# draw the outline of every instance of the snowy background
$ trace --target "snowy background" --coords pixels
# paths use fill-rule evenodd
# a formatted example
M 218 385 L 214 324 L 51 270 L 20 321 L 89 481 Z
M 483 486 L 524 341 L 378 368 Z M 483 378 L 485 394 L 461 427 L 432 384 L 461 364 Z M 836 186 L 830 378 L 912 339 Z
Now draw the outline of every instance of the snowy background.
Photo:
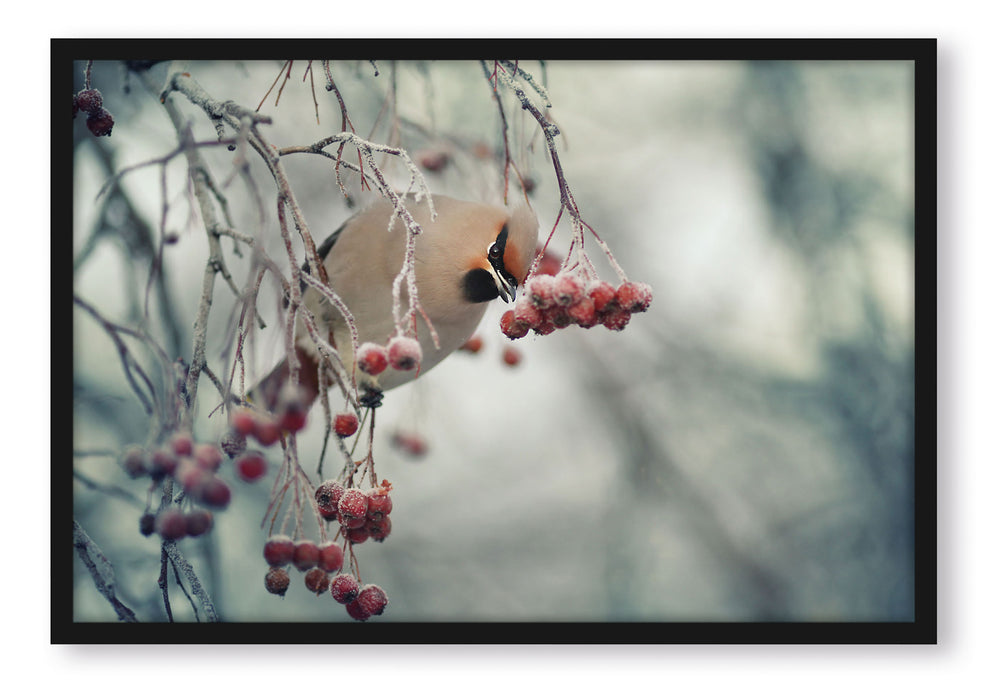
M 456 354 L 419 381 L 390 393 L 379 415 L 380 430 L 415 430 L 431 446 L 425 458 L 411 459 L 381 442 L 375 457 L 380 475 L 395 484 L 392 536 L 357 547 L 362 575 L 389 592 L 389 609 L 376 621 L 729 621 L 752 620 L 859 621 L 913 619 L 914 302 L 913 69 L 907 62 L 548 62 L 546 72 L 553 117 L 563 131 L 562 163 L 583 216 L 602 235 L 630 277 L 653 285 L 654 305 L 622 331 L 570 329 L 513 343 L 524 355 L 516 368 L 502 364 L 497 301 L 480 327 L 486 346 L 480 355 Z M 207 539 L 181 541 L 225 621 L 345 621 L 346 613 L 329 596 L 313 597 L 297 574 L 284 601 L 264 591 L 261 522 L 272 477 L 257 485 L 232 481 L 235 499 Z M 412 152 L 449 143 L 499 145 L 497 115 L 478 63 L 399 64 L 398 97 L 401 114 L 429 130 L 403 130 L 400 143 Z M 107 176 L 94 140 L 76 119 L 74 255 L 87 254 L 74 279 L 75 291 L 112 319 L 129 324 L 141 301 L 127 290 L 144 288 L 149 266 L 110 235 L 91 247 L 96 192 Z M 74 448 L 103 451 L 145 441 L 147 426 L 106 335 L 78 309 L 74 321 Z M 115 565 L 119 596 L 144 620 L 164 619 L 158 588 L 159 546 L 136 532 L 140 509 L 75 481 L 73 514 Z M 118 123 L 108 144 L 118 169 L 164 155 L 176 138 L 159 105 L 134 81 L 124 95 L 117 64 L 97 64 L 93 79 Z M 174 343 L 186 355 L 207 249 L 199 222 L 186 220 L 183 162 L 169 167 L 170 228 L 180 236 L 164 257 L 175 314 L 188 322 Z M 276 118 L 269 132 L 277 145 L 306 145 L 339 129 L 336 101 L 318 86 L 320 125 L 299 62 L 277 108 L 270 97 L 262 111 Z M 317 240 L 348 216 L 325 159 L 294 155 L 288 170 Z M 187 68 L 213 97 L 255 107 L 279 71 L 277 62 L 190 64 Z M 366 136 L 386 96 L 392 66 L 342 63 L 332 66 L 356 129 Z M 514 151 L 537 183 L 531 197 L 546 235 L 560 200 L 533 121 L 513 114 Z M 497 173 L 464 156 L 429 183 L 433 191 L 478 200 L 499 194 Z M 159 170 L 147 168 L 128 175 L 122 183 L 153 231 L 161 214 Z M 115 620 L 115 615 L 78 561 L 73 582 L 76 620 Z M 229 186 L 236 224 L 278 249 L 278 228 L 260 223 L 239 179 Z M 142 482 L 128 481 L 112 458 L 76 458 L 77 471 L 143 498 Z M 233 298 L 218 280 L 211 339 L 213 349 L 222 343 Z M 207 419 L 217 394 L 203 381 L 198 439 L 219 437 L 223 419 Z M 322 435 L 317 408 L 299 449 L 304 461 L 318 459 Z M 277 360 L 278 338 L 261 341 L 255 360 L 258 376 Z M 231 154 L 217 148 L 207 153 L 220 178 L 231 174 Z M 202 141 L 216 133 L 202 114 L 183 105 Z M 172 605 L 179 619 L 193 619 L 177 592 Z M 554 236 L 553 250 L 566 251 L 566 230 Z M 254 177 L 267 188 L 262 163 L 253 159 Z

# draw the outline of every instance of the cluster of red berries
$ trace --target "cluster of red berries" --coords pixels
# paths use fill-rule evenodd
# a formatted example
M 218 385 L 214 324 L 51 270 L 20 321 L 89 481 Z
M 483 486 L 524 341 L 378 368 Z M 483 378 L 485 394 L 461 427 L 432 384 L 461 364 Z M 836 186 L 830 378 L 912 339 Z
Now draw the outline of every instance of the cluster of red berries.
M 513 308 L 503 314 L 500 324 L 503 334 L 510 339 L 522 338 L 531 330 L 541 336 L 575 324 L 583 328 L 590 328 L 600 324 L 611 330 L 621 331 L 628 324 L 632 313 L 646 311 L 652 300 L 652 290 L 646 283 L 625 282 L 617 288 L 599 278 L 588 282 L 573 274 L 559 273 L 557 275 L 539 274 L 530 278 L 524 288 L 524 294 Z
M 110 136 L 114 123 L 112 115 L 103 108 L 103 101 L 101 93 L 95 89 L 85 89 L 80 91 L 73 96 L 73 118 L 75 118 L 78 112 L 82 111 L 88 114 L 86 122 L 88 128 L 94 136 Z
M 410 371 L 419 367 L 422 361 L 422 348 L 416 339 L 405 336 L 396 336 L 391 339 L 386 346 L 368 342 L 358 347 L 356 358 L 358 368 L 364 373 L 375 376 L 381 373 L 389 367 L 399 371 Z
M 261 445 L 267 447 L 272 445 L 279 441 L 283 432 L 295 433 L 302 429 L 306 423 L 308 409 L 306 405 L 298 395 L 290 391 L 285 394 L 280 401 L 277 414 L 272 417 L 265 416 L 246 409 L 241 409 L 234 412 L 231 417 L 231 431 L 245 439 L 250 436 Z
M 147 512 L 140 518 L 139 527 L 141 534 L 148 536 L 156 532 L 165 540 L 177 540 L 187 536 L 192 537 L 197 537 L 209 531 L 213 524 L 213 516 L 210 511 L 198 508 L 191 509 L 187 512 L 178 507 L 173 506 L 162 510 L 157 516 Z
M 121 459 L 122 468 L 133 478 L 149 475 L 156 482 L 167 476 L 173 476 L 189 497 L 209 507 L 224 508 L 229 504 L 231 493 L 229 486 L 216 473 L 225 459 L 223 452 L 216 445 L 208 443 L 195 443 L 190 433 L 176 432 L 164 443 L 149 452 L 138 446 L 126 448 Z
M 389 516 L 393 506 L 390 492 L 393 486 L 385 479 L 380 486 L 363 491 L 356 488 L 346 488 L 339 481 L 327 480 L 316 489 L 315 498 L 319 512 L 326 521 L 337 521 L 340 525 L 343 536 L 353 544 L 360 544 L 370 539 L 381 542 L 391 533 L 392 524 Z
M 293 541 L 289 536 L 276 535 L 269 538 L 264 546 L 263 555 L 270 568 L 265 577 L 265 587 L 272 594 L 284 596 L 289 587 L 290 579 L 288 565 L 292 564 L 300 571 L 305 572 L 305 586 L 318 596 L 329 590 L 334 600 L 345 605 L 348 613 L 356 620 L 366 620 L 373 615 L 381 615 L 388 601 L 384 589 L 374 584 L 361 586 L 356 578 L 348 573 L 339 573 L 344 561 L 344 550 L 336 542 L 325 542 L 319 545 L 310 540 Z

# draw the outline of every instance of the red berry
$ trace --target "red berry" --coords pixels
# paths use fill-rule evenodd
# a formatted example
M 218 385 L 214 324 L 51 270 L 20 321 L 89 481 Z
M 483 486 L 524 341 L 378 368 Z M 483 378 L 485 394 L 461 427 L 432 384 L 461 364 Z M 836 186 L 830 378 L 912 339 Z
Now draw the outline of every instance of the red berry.
M 604 313 L 600 316 L 602 325 L 610 330 L 619 331 L 623 330 L 631 318 L 631 312 L 617 308 Z
M 514 317 L 516 323 L 531 328 L 538 326 L 542 319 L 542 315 L 539 309 L 533 304 L 531 297 L 522 297 L 516 304 L 514 308 Z
M 562 329 L 567 327 L 574 322 L 568 312 L 568 309 L 559 305 L 555 305 L 544 310 L 544 319 L 553 325 L 556 329 Z
M 615 290 L 612 285 L 602 280 L 597 280 L 590 285 L 588 292 L 589 297 L 593 300 L 595 311 L 600 314 L 605 310 L 615 306 L 617 303 L 615 300 Z
M 188 456 L 193 454 L 194 443 L 191 435 L 187 432 L 180 432 L 173 434 L 171 440 L 171 446 L 174 453 L 180 456 Z
M 231 491 L 228 485 L 220 478 L 214 475 L 210 474 L 203 484 L 200 499 L 206 505 L 216 508 L 225 508 L 229 503 L 231 499 Z
M 220 449 L 215 445 L 207 443 L 195 445 L 193 449 L 193 458 L 205 469 L 215 472 L 223 462 L 224 456 Z
M 126 448 L 121 456 L 121 465 L 126 473 L 132 478 L 137 478 L 142 476 L 147 473 L 145 462 L 145 454 L 144 449 L 139 446 L 134 445 Z
M 86 123 L 88 128 L 94 136 L 110 136 L 114 123 L 112 115 L 105 110 L 99 109 L 88 117 Z
M 213 515 L 208 511 L 200 509 L 196 509 L 187 514 L 186 519 L 186 534 L 192 537 L 197 537 L 207 532 L 211 529 L 213 522 Z
M 388 603 L 388 599 L 383 589 L 375 584 L 368 584 L 361 588 L 357 597 L 354 602 L 367 617 L 355 619 L 366 619 L 372 615 L 381 615 Z
M 359 621 L 367 621 L 371 616 L 360 604 L 356 599 L 346 604 L 345 609 L 352 618 Z
M 264 446 L 271 446 L 279 440 L 281 433 L 281 429 L 279 424 L 269 419 L 262 419 L 255 422 L 254 430 L 252 434 L 259 443 Z
M 330 586 L 331 594 L 335 601 L 342 604 L 346 604 L 351 602 L 357 598 L 359 591 L 359 584 L 353 575 L 349 574 L 339 574 L 331 579 Z
M 184 491 L 194 498 L 200 498 L 208 478 L 213 476 L 210 472 L 204 469 L 199 463 L 192 459 L 187 457 L 179 460 L 174 472 L 175 477 Z
M 343 525 L 361 519 L 365 519 L 368 511 L 368 498 L 363 492 L 355 488 L 350 488 L 345 490 L 338 502 L 337 506 L 338 510 L 338 517 Z
M 289 586 L 290 580 L 288 573 L 285 569 L 277 568 L 271 568 L 265 577 L 265 586 L 269 593 L 285 597 L 284 596 Z
M 652 291 L 649 285 L 639 282 L 624 282 L 616 291 L 616 299 L 621 309 L 633 313 L 645 311 L 649 306 L 652 300 Z
M 344 492 L 344 488 L 339 482 L 332 480 L 327 480 L 316 489 L 315 498 L 317 505 L 319 511 L 324 518 L 331 520 L 335 518 L 337 513 L 337 503 Z
M 524 337 L 528 333 L 529 327 L 516 321 L 514 309 L 508 309 L 502 316 L 500 322 L 500 327 L 504 335 L 510 339 L 516 339 Z
M 528 296 L 535 307 L 539 309 L 545 308 L 554 302 L 554 283 L 555 277 L 545 274 L 539 274 L 534 276 L 526 283 L 526 288 Z
M 449 162 L 449 154 L 442 150 L 435 150 L 431 149 L 421 151 L 416 154 L 416 159 L 421 167 L 426 170 L 432 172 L 439 172 L 446 168 Z
M 247 436 L 253 434 L 255 427 L 255 417 L 249 410 L 242 409 L 235 412 L 231 418 L 231 427 L 243 436 Z
M 344 530 L 344 534 L 345 538 L 354 544 L 360 544 L 368 540 L 371 534 L 368 528 L 366 521 L 362 521 L 360 526 Z
M 569 274 L 561 274 L 554 277 L 553 295 L 554 301 L 559 305 L 566 308 L 575 303 L 584 295 L 584 285 L 576 276 Z
M 410 433 L 398 432 L 393 435 L 392 440 L 393 445 L 399 450 L 409 456 L 416 457 L 420 457 L 426 454 L 428 448 L 424 439 L 418 435 Z
M 401 336 L 397 336 L 390 341 L 387 347 L 389 365 L 394 369 L 401 371 L 410 371 L 420 366 L 422 359 L 422 351 L 419 342 L 412 338 Z
M 367 517 L 370 520 L 377 520 L 391 513 L 393 505 L 389 492 L 392 487 L 380 486 L 372 489 L 367 493 L 368 498 Z
M 567 309 L 567 313 L 571 320 L 583 328 L 590 328 L 597 324 L 598 320 L 598 316 L 595 310 L 595 304 L 591 297 L 583 297 Z
M 246 447 L 246 440 L 245 435 L 234 429 L 230 429 L 221 437 L 220 446 L 226 456 L 231 459 L 243 453 Z
M 155 524 L 155 529 L 162 538 L 168 540 L 178 540 L 185 536 L 187 532 L 186 519 L 183 513 L 177 508 L 170 508 L 163 511 L 156 517 Z
M 388 354 L 385 348 L 377 344 L 368 342 L 363 344 L 358 348 L 356 358 L 358 368 L 365 373 L 374 376 L 379 374 L 387 368 L 389 363 Z
M 153 478 L 159 479 L 167 475 L 175 474 L 178 463 L 177 457 L 171 449 L 166 447 L 161 447 L 154 450 L 151 456 L 151 460 L 150 471 Z
M 292 561 L 295 566 L 301 571 L 306 571 L 316 566 L 320 559 L 320 549 L 315 543 L 309 540 L 300 540 L 295 543 Z
M 541 336 L 545 336 L 550 334 L 557 330 L 557 327 L 547 318 L 545 317 L 541 324 L 533 329 L 535 333 Z
M 297 391 L 291 389 L 286 391 L 281 400 L 281 411 L 278 418 L 279 422 L 279 427 L 283 430 L 292 433 L 298 432 L 305 426 L 307 414 L 306 407 L 299 397 Z
M 348 437 L 352 435 L 357 431 L 359 424 L 358 417 L 353 413 L 348 412 L 346 413 L 340 413 L 335 416 L 333 423 L 333 430 L 339 437 Z
M 318 568 L 308 570 L 305 576 L 305 583 L 307 588 L 311 591 L 319 595 L 327 591 L 329 587 L 329 579 L 326 572 Z
M 250 483 L 258 480 L 265 475 L 267 468 L 267 461 L 261 453 L 256 451 L 249 451 L 238 457 L 235 463 L 235 468 L 238 475 L 243 481 Z
M 515 347 L 507 347 L 503 350 L 503 354 L 502 358 L 504 363 L 508 366 L 516 366 L 521 362 L 522 356 L 520 352 Z
M 291 538 L 285 535 L 274 535 L 267 540 L 263 549 L 263 554 L 264 558 L 269 565 L 273 567 L 280 567 L 292 562 L 295 549 L 295 545 Z
M 473 354 L 480 352 L 483 346 L 483 341 L 481 337 L 477 335 L 472 335 L 460 348 L 460 350 Z
M 342 528 L 343 528 L 346 536 L 346 530 L 355 529 L 359 529 L 364 527 L 367 521 L 366 518 L 353 518 L 341 517 L 338 512 L 338 519 Z
M 156 519 L 154 515 L 150 513 L 144 513 L 139 520 L 139 531 L 143 536 L 148 537 L 155 531 Z
M 390 533 L 392 528 L 391 518 L 387 515 L 378 520 L 369 521 L 366 525 L 371 538 L 381 543 Z
M 344 559 L 344 554 L 341 546 L 333 542 L 323 543 L 319 550 L 319 559 L 317 566 L 325 572 L 333 572 L 338 570 L 342 567 Z
M 102 108 L 103 100 L 100 91 L 95 89 L 86 89 L 77 93 L 76 98 L 79 109 L 85 112 L 90 113 L 96 112 Z

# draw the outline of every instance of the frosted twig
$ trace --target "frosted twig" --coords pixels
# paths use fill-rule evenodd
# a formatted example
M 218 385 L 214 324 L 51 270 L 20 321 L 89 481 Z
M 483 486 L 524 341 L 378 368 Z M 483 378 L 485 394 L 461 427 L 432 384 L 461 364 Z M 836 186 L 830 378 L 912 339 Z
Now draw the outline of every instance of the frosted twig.
M 115 577 L 113 567 L 100 548 L 89 536 L 77 521 L 73 520 L 73 544 L 77 553 L 89 572 L 97 589 L 111 605 L 120 620 L 126 622 L 138 622 L 134 612 L 117 598 L 115 590 Z

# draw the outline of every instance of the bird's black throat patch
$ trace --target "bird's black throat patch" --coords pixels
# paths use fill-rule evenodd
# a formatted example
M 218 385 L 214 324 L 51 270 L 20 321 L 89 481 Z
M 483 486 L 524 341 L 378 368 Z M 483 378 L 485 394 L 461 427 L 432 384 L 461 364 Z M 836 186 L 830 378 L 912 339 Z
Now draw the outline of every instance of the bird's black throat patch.
M 495 281 L 491 274 L 488 270 L 481 268 L 474 268 L 466 273 L 462 279 L 462 286 L 465 299 L 472 303 L 482 303 L 490 301 L 498 297 L 498 289 Z

